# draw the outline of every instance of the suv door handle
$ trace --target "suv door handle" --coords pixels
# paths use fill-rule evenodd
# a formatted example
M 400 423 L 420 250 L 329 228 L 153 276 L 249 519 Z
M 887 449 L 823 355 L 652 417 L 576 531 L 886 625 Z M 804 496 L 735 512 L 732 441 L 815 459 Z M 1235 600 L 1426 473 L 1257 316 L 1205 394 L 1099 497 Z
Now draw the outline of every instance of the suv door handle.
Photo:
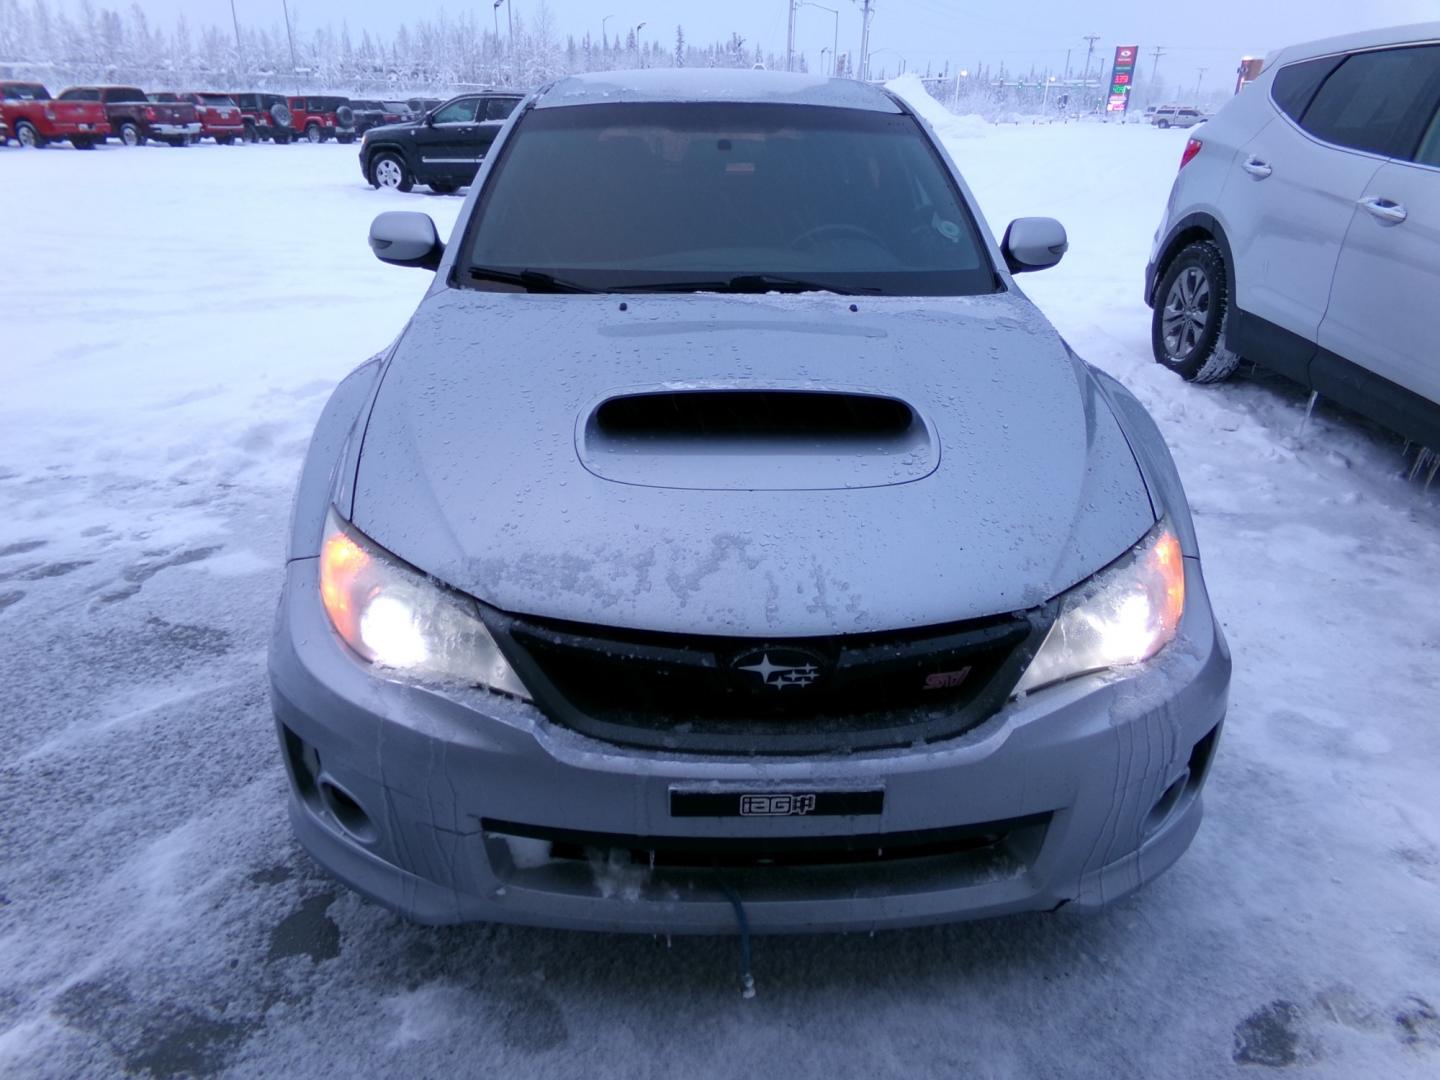
M 1259 179 L 1269 178 L 1273 171 L 1272 167 L 1267 163 L 1252 156 L 1242 162 L 1241 167 L 1249 174 Z
M 1408 215 L 1406 209 L 1401 205 L 1387 199 L 1375 197 L 1367 197 L 1357 201 L 1358 205 L 1363 208 L 1376 218 L 1388 223 L 1397 224 L 1404 222 Z

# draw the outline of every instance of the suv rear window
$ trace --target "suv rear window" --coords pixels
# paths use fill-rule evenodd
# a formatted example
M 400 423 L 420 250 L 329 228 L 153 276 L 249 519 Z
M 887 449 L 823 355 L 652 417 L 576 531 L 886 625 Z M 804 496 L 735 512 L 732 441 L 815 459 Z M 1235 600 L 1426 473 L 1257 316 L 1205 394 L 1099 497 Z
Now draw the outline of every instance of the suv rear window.
M 1319 87 L 1345 57 L 1330 56 L 1287 65 L 1277 72 L 1273 82 L 1271 94 L 1276 104 L 1285 114 L 1298 123 Z
M 149 100 L 143 91 L 137 88 L 129 87 L 122 87 L 105 90 L 103 94 L 103 99 L 108 102 L 116 103 L 129 102 L 139 102 L 143 103 Z
M 94 89 L 76 89 L 68 89 L 61 94 L 59 100 L 70 101 L 86 101 L 97 102 L 101 100 L 100 90 Z
M 998 281 L 973 219 L 942 159 L 910 115 L 828 107 L 729 103 L 623 103 L 537 109 L 526 114 L 485 187 L 469 236 L 468 266 L 479 281 L 485 272 L 546 274 L 584 288 L 602 290 L 722 291 L 736 278 L 783 277 L 815 287 L 893 295 L 969 295 L 997 291 Z
M 200 94 L 199 97 L 202 103 L 211 106 L 233 106 L 236 104 L 229 96 L 220 94 Z
M 1433 112 L 1440 87 L 1440 46 L 1419 46 L 1363 52 L 1348 56 L 1321 85 L 1299 123 L 1318 139 L 1366 152 L 1409 157 Z

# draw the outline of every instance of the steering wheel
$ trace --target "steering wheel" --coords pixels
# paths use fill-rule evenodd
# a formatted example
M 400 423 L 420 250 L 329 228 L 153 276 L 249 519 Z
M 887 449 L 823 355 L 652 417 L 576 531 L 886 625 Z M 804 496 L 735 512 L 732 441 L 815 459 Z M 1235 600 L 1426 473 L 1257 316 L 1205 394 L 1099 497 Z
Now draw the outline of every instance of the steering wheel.
M 827 235 L 837 237 L 847 236 L 861 239 L 883 249 L 887 246 L 878 236 L 863 227 L 846 223 L 831 223 L 818 226 L 808 230 L 790 241 L 789 246 L 793 247 L 810 246 Z

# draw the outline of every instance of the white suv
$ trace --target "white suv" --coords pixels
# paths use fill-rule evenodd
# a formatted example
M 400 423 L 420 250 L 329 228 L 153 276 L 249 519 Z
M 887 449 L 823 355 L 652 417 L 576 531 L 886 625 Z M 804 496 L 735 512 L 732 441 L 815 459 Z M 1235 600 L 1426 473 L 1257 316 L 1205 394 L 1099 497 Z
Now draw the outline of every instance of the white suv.
M 1159 128 L 1190 128 L 1205 121 L 1206 117 L 1199 109 L 1189 106 L 1166 105 L 1157 107 L 1149 115 L 1150 124 Z
M 1269 57 L 1259 78 L 1231 101 L 1187 145 L 1146 269 L 1146 301 L 1153 308 L 1152 343 L 1156 360 L 1189 380 L 1208 382 L 1229 376 L 1243 357 L 1278 372 L 1427 446 L 1440 447 L 1440 343 L 1435 316 L 1440 300 L 1440 23 L 1352 35 L 1285 49 Z

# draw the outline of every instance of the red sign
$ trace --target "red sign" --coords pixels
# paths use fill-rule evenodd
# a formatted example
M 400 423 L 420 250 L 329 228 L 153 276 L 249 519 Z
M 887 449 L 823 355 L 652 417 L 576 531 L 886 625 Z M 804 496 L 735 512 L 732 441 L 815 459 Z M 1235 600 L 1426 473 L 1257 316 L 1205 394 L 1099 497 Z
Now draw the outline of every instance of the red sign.
M 1128 107 L 1129 95 L 1132 87 L 1137 58 L 1138 46 L 1122 46 L 1116 47 L 1113 65 L 1110 90 L 1107 102 L 1107 112 L 1124 113 Z

